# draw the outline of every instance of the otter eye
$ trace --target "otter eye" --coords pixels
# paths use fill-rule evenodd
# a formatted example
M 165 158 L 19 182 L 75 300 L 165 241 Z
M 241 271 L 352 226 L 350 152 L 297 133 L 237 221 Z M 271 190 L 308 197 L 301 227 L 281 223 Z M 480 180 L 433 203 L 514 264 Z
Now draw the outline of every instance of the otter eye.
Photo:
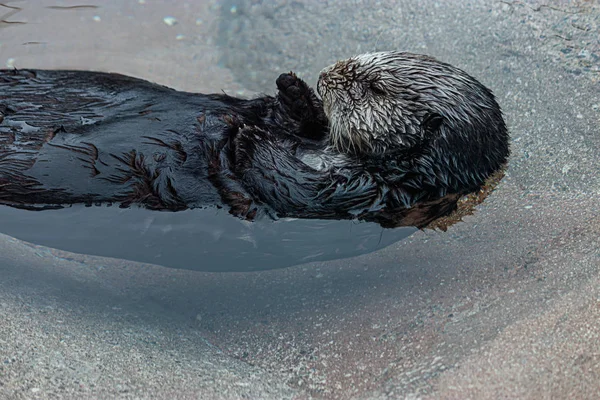
M 386 93 L 377 83 L 373 82 L 371 82 L 370 87 L 371 91 L 376 94 L 379 95 L 385 95 Z

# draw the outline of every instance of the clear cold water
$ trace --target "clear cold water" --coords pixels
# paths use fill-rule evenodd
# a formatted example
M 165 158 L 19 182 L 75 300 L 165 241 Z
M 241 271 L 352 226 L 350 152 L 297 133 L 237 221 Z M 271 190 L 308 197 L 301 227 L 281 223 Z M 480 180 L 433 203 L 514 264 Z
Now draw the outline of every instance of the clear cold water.
M 301 220 L 286 219 L 256 223 L 244 221 L 229 215 L 226 211 L 214 209 L 196 209 L 177 212 L 155 212 L 139 208 L 123 209 L 116 207 L 76 205 L 58 210 L 32 211 L 1 207 L 2 233 L 35 244 L 72 252 L 156 264 L 167 267 L 204 271 L 227 272 L 244 272 L 287 267 L 314 261 L 323 261 L 360 255 L 385 247 L 413 233 L 417 229 L 411 228 L 385 230 L 376 224 L 345 221 Z

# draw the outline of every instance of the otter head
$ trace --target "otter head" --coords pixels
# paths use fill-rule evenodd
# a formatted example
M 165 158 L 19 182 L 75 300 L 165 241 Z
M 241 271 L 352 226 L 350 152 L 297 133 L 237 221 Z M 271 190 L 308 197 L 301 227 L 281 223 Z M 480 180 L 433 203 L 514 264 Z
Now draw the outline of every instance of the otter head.
M 422 95 L 435 83 L 423 81 L 419 74 L 427 74 L 425 64 L 435 62 L 431 57 L 399 52 L 380 52 L 359 55 L 339 62 L 322 70 L 318 82 L 317 89 L 323 101 L 324 110 L 330 122 L 330 143 L 339 151 L 349 153 L 374 155 L 410 149 L 421 144 L 426 137 L 438 128 L 443 120 L 435 104 L 430 104 L 432 99 Z M 431 71 L 433 79 L 436 71 Z
M 500 109 L 491 91 L 465 72 L 449 64 L 438 61 L 428 56 L 393 51 L 359 55 L 336 63 L 322 71 L 317 86 L 330 126 L 330 140 L 333 147 L 342 152 L 363 155 L 370 159 L 382 155 L 409 160 L 417 174 L 437 189 L 443 188 L 444 193 L 475 189 L 492 173 L 504 165 L 509 154 L 509 136 Z

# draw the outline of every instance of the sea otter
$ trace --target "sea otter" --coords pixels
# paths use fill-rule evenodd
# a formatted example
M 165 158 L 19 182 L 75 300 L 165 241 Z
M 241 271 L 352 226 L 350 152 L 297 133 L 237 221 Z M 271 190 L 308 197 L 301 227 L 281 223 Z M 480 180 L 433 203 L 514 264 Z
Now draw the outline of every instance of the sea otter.
M 235 137 L 236 172 L 251 195 L 273 206 L 277 213 L 300 217 L 339 216 L 347 213 L 346 217 L 378 222 L 384 227 L 405 226 L 425 227 L 440 217 L 450 214 L 464 195 L 480 191 L 487 179 L 491 184 L 500 179 L 509 154 L 509 136 L 500 108 L 491 91 L 464 71 L 428 56 L 402 52 L 392 51 L 359 55 L 336 63 L 321 72 L 317 87 L 329 128 L 325 143 L 315 149 L 305 145 L 296 147 L 290 146 L 287 137 L 252 127 L 245 128 Z M 278 81 L 281 97 L 293 98 L 309 91 L 294 75 L 282 75 Z M 306 96 L 311 102 L 297 101 L 296 109 L 305 108 L 308 116 L 320 115 L 314 109 L 318 107 L 312 96 Z M 284 175 L 280 171 L 294 171 Z
M 508 134 L 499 107 L 490 91 L 462 70 L 426 56 L 397 52 L 363 54 L 338 63 L 322 71 L 317 87 L 322 100 L 294 73 L 283 74 L 277 79 L 278 95 L 245 100 L 222 94 L 209 95 L 181 92 L 134 78 L 115 74 L 82 71 L 0 70 L 0 204 L 33 210 L 54 209 L 73 204 L 117 204 L 121 207 L 137 205 L 153 210 L 178 211 L 212 206 L 227 207 L 232 214 L 252 221 L 263 214 L 274 218 L 355 219 L 376 222 L 386 227 L 409 225 L 422 227 L 453 210 L 459 197 L 478 190 L 487 178 L 504 165 L 508 156 Z

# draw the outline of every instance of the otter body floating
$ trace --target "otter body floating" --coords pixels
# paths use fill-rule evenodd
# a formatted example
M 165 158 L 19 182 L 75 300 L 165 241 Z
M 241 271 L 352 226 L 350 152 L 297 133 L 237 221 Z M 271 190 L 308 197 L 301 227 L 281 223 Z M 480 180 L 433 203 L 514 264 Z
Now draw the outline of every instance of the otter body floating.
M 5 217 L 0 212 L 0 232 L 11 234 L 4 221 L 27 214 L 29 222 L 54 215 L 83 222 L 92 211 L 75 205 L 96 206 L 117 224 L 120 217 L 110 209 L 131 209 L 131 214 L 164 211 L 155 226 L 167 232 L 168 219 L 196 212 L 204 216 L 220 207 L 239 219 L 220 213 L 222 223 L 228 218 L 236 224 L 271 224 L 284 232 L 287 219 L 318 220 L 301 228 L 297 221 L 298 232 L 308 232 L 325 220 L 356 220 L 374 222 L 385 227 L 411 226 L 423 227 L 454 210 L 461 196 L 478 190 L 489 176 L 500 169 L 508 157 L 508 136 L 500 111 L 490 91 L 464 72 L 425 56 L 393 52 L 364 55 L 341 61 L 322 72 L 318 86 L 323 103 L 304 82 L 291 73 L 279 76 L 277 95 L 245 100 L 223 95 L 209 95 L 181 92 L 145 81 L 116 74 L 78 71 L 0 71 L 0 201 Z M 235 227 L 231 236 L 252 243 L 252 234 Z M 357 252 L 338 249 L 320 259 L 343 257 Z M 112 256 L 110 248 L 96 252 L 82 244 L 81 251 Z M 303 254 L 328 253 L 307 246 Z M 61 247 L 38 237 L 34 242 Z M 114 256 L 137 259 L 115 251 Z

